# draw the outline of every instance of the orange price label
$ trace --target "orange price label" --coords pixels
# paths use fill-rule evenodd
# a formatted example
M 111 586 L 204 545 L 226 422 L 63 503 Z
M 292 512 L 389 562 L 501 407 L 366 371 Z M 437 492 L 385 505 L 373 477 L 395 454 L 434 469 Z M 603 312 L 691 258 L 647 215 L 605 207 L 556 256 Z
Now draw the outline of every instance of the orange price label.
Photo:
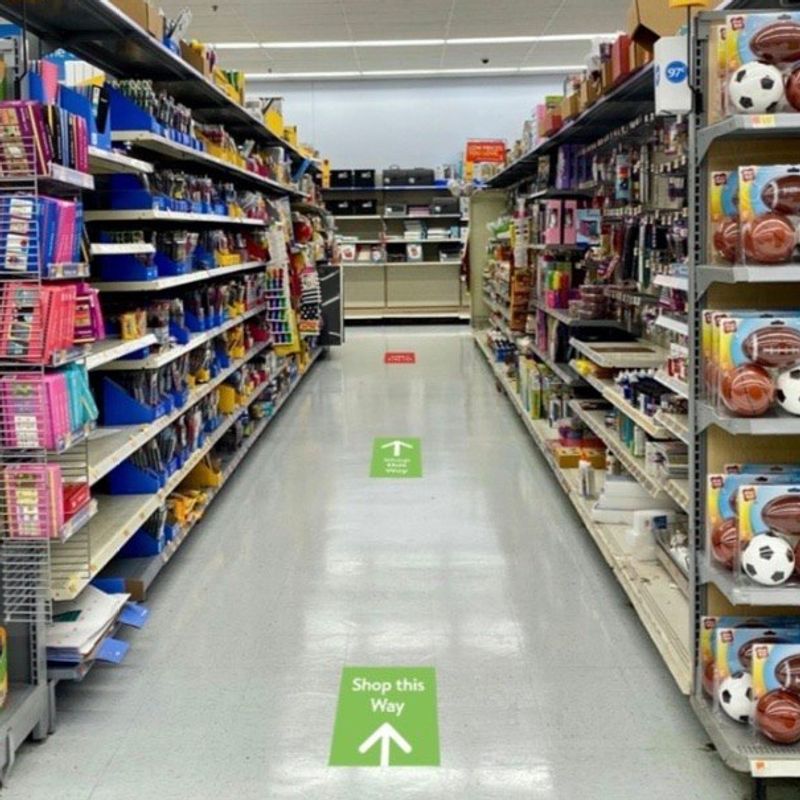
M 774 128 L 776 125 L 776 118 L 774 114 L 764 114 L 762 115 L 752 115 L 750 118 L 751 126 L 754 128 Z
M 490 139 L 486 140 L 468 140 L 466 148 L 466 161 L 470 163 L 505 163 L 506 148 L 504 140 Z

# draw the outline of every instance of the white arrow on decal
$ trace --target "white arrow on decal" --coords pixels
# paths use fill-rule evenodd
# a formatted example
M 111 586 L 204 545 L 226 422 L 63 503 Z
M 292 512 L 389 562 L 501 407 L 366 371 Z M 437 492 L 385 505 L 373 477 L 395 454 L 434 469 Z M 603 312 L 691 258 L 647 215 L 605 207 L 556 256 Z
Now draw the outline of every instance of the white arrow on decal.
M 398 459 L 402 454 L 402 448 L 412 450 L 413 446 L 405 442 L 398 440 L 383 445 L 381 449 L 393 448 L 393 456 Z
M 379 740 L 381 745 L 380 756 L 380 767 L 389 767 L 390 745 L 392 741 L 404 752 L 407 754 L 411 753 L 412 747 L 405 739 L 389 722 L 383 724 L 364 741 L 358 748 L 360 754 L 364 754 L 374 747 Z

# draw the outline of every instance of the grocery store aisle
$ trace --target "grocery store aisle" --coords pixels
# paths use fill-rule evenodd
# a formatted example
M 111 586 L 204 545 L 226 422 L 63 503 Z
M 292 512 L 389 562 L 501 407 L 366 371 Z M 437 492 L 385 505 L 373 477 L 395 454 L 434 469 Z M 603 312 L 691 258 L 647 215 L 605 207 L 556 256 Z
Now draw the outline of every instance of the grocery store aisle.
M 446 798 L 606 799 L 740 798 L 745 785 L 705 748 L 706 738 L 602 559 L 492 379 L 466 328 L 353 330 L 347 346 L 319 364 L 150 594 L 152 617 L 146 629 L 128 635 L 132 648 L 122 667 L 95 670 L 84 683 L 60 692 L 60 729 L 45 745 L 24 747 L 2 800 L 202 800 Z M 429 665 L 437 668 L 442 767 L 389 769 L 327 767 L 342 666 Z M 424 476 L 418 480 L 373 480 L 367 478 L 373 437 L 408 435 L 422 438 Z M 386 349 L 416 351 L 418 365 L 383 366 Z

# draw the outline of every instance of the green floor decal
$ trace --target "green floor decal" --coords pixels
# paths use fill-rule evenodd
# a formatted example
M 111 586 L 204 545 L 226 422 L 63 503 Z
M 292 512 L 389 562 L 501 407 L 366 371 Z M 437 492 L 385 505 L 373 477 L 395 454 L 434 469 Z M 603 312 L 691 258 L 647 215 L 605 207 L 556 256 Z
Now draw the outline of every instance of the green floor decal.
M 330 759 L 330 766 L 439 766 L 440 762 L 435 668 L 429 667 L 344 667 L 342 675 Z
M 421 439 L 412 437 L 397 438 L 393 437 L 381 437 L 374 440 L 370 477 L 377 478 L 417 478 L 422 476 Z

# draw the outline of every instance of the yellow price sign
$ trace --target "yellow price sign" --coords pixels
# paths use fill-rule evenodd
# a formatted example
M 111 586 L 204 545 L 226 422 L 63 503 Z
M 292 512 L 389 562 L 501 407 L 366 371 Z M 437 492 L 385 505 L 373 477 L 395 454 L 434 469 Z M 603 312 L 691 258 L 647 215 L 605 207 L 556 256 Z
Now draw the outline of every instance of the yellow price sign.
M 707 8 L 711 6 L 711 0 L 669 0 L 669 8 L 675 9 L 680 8 L 693 8 L 698 7 Z

